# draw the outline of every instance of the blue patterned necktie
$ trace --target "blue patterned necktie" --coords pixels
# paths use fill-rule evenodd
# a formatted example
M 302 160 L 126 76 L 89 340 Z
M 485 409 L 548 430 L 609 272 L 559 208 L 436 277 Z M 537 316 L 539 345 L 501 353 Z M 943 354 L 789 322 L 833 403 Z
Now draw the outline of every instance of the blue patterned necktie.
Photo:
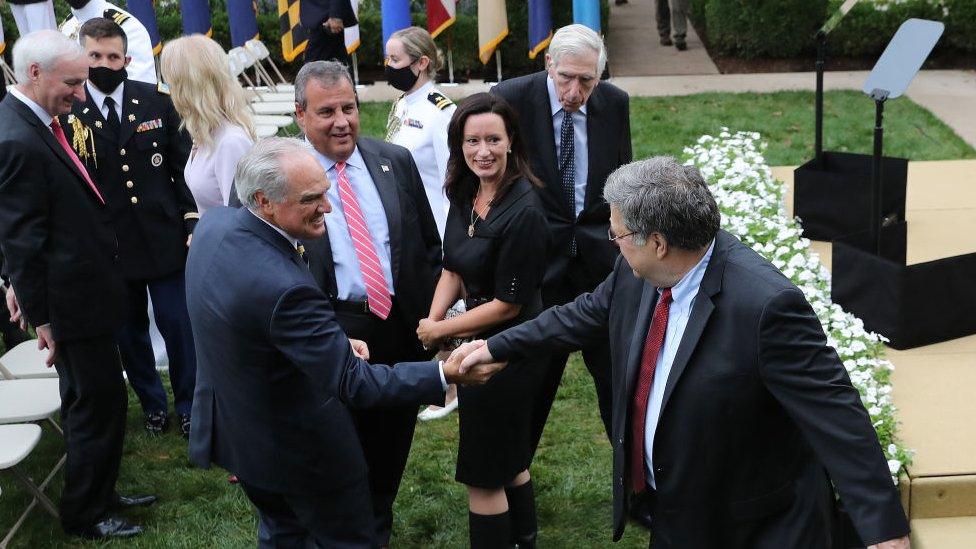
M 572 113 L 563 109 L 564 116 L 561 126 L 560 149 L 560 167 L 562 190 L 571 212 L 571 216 L 575 218 L 575 175 L 575 139 L 573 119 Z M 576 257 L 576 246 L 575 235 L 573 235 L 570 244 L 570 257 Z

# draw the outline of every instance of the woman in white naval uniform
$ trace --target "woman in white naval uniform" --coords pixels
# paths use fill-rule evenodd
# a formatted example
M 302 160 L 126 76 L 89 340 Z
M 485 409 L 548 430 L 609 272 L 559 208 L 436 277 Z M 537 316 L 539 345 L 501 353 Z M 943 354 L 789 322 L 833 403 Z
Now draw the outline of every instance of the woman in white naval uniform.
M 457 106 L 438 90 L 434 83 L 438 71 L 443 65 L 443 58 L 429 33 L 420 27 L 410 27 L 393 33 L 386 43 L 387 62 L 385 70 L 389 85 L 404 92 L 391 108 L 387 128 L 387 141 L 403 146 L 410 151 L 421 175 L 425 190 L 440 236 L 443 240 L 449 204 L 444 192 L 444 182 L 449 152 L 447 142 L 447 127 Z M 419 414 L 419 420 L 429 420 L 445 416 L 457 408 L 456 389 L 453 385 L 449 388 L 446 407 L 430 406 Z

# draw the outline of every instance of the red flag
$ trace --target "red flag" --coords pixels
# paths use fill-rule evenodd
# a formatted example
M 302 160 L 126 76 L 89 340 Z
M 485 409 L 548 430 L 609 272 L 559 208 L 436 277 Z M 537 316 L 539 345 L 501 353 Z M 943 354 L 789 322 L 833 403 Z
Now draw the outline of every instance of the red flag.
M 429 33 L 435 38 L 442 32 L 454 23 L 456 19 L 456 0 L 427 0 L 427 24 Z

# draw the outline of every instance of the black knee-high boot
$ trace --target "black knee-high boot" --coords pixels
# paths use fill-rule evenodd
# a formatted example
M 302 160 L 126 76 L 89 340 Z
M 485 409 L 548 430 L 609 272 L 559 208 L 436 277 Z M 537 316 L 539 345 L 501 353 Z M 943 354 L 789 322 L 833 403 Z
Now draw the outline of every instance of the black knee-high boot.
M 469 540 L 471 549 L 509 549 L 513 546 L 510 541 L 510 520 L 508 512 L 494 515 L 480 515 L 469 511 Z
M 538 526 L 533 486 L 531 479 L 523 485 L 506 487 L 505 491 L 509 506 L 509 512 L 511 519 L 512 539 L 519 549 L 535 549 Z

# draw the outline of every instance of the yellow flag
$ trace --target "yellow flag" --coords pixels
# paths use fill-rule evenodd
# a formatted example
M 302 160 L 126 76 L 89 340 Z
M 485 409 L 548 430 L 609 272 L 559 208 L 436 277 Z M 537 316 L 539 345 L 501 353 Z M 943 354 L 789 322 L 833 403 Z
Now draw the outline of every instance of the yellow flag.
M 496 49 L 501 42 L 509 34 L 505 0 L 478 0 L 478 25 L 479 47 L 479 58 L 483 64 L 487 64 L 490 60 Z

